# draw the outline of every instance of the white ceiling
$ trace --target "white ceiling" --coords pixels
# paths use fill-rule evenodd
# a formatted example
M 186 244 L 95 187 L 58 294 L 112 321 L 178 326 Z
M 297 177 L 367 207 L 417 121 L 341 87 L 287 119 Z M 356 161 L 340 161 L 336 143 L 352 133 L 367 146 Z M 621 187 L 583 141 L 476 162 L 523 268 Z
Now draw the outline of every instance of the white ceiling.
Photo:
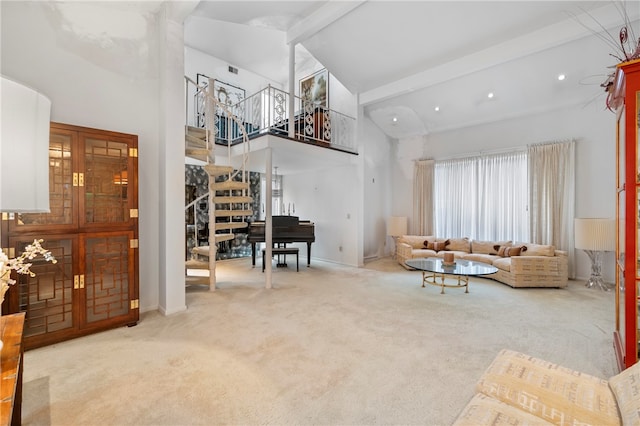
M 296 52 L 296 64 L 298 68 L 315 58 L 351 92 L 358 95 L 366 114 L 391 138 L 401 138 L 447 130 L 571 106 L 580 107 L 592 102 L 604 103 L 604 92 L 599 86 L 617 61 L 609 55 L 617 50 L 594 35 L 603 25 L 615 40 L 624 21 L 621 10 L 626 10 L 632 21 L 636 41 L 640 33 L 640 1 L 616 2 L 604 1 L 298 1 L 212 1 L 202 0 L 185 23 L 185 42 L 189 46 L 285 85 L 288 79 L 288 41 L 299 42 Z M 567 78 L 561 82 L 556 77 L 562 72 Z M 486 96 L 491 90 L 496 95 L 490 101 Z

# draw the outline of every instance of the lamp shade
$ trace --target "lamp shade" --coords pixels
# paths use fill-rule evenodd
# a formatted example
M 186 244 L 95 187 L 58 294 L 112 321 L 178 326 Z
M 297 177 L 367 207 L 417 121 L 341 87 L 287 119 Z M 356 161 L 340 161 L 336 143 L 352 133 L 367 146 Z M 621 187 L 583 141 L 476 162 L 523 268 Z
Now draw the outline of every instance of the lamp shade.
M 49 212 L 49 135 L 51 102 L 47 97 L 28 87 L 2 76 L 0 86 L 0 212 Z
M 598 251 L 614 251 L 616 238 L 616 223 L 614 219 L 602 218 L 576 218 L 574 222 L 575 228 L 575 247 L 579 249 Z
M 407 234 L 407 217 L 393 216 L 388 218 L 387 225 L 387 235 L 394 237 L 398 237 Z

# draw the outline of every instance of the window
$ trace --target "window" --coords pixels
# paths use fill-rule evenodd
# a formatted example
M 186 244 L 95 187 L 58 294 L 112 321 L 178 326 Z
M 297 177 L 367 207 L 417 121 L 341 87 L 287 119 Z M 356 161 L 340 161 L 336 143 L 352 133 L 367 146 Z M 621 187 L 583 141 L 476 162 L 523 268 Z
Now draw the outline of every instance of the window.
M 496 241 L 500 240 L 529 241 L 528 188 L 527 153 L 523 151 L 451 160 L 439 161 L 435 163 L 434 196 L 434 209 L 435 235 L 444 235 L 454 237 L 468 237 L 472 239 Z

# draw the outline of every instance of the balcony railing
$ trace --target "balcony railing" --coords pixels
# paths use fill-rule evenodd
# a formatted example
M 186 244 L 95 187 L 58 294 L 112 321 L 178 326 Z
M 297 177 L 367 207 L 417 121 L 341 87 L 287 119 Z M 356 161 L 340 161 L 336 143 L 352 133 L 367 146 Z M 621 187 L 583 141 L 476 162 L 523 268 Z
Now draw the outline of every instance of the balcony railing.
M 296 96 L 294 100 L 294 116 L 291 124 L 289 114 L 289 93 L 270 86 L 229 107 L 232 114 L 239 118 L 235 121 L 231 120 L 227 113 L 221 109 L 216 110 L 214 119 L 215 127 L 214 131 L 216 143 L 227 145 L 230 141 L 231 145 L 242 142 L 242 135 L 238 123 L 243 123 L 249 139 L 262 135 L 269 134 L 288 137 L 290 128 L 293 122 L 293 131 L 295 140 L 337 149 L 357 154 L 357 148 L 355 142 L 355 132 L 356 120 L 346 115 L 302 99 Z M 204 123 L 203 117 L 197 116 L 196 123 Z

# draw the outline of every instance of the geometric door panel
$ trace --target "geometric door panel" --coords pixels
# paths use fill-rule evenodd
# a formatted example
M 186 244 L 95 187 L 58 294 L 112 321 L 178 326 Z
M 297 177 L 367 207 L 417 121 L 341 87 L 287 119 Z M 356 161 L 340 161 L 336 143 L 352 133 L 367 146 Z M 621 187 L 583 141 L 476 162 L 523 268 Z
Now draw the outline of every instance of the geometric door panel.
M 130 302 L 133 298 L 132 290 L 134 285 L 134 273 L 131 260 L 134 251 L 130 247 L 130 241 L 133 237 L 133 232 L 126 231 L 110 233 L 88 234 L 84 240 L 84 280 L 86 325 L 90 326 L 95 322 L 108 320 L 115 317 L 122 317 L 130 314 Z
M 29 261 L 33 264 L 30 269 L 37 275 L 33 277 L 23 274 L 18 274 L 16 278 L 19 289 L 19 303 L 20 311 L 26 312 L 26 319 L 24 327 L 24 336 L 28 337 L 48 334 L 73 329 L 74 325 L 73 303 L 74 291 L 73 262 L 74 242 L 76 238 L 65 236 L 50 236 L 42 244 L 45 249 L 49 250 L 56 260 L 56 264 L 46 261 L 40 256 Z M 32 238 L 15 238 L 12 243 L 18 255 L 22 253 L 25 247 L 33 242 Z
M 84 195 L 80 201 L 83 205 L 84 216 L 80 218 L 82 226 L 101 225 L 126 224 L 130 221 L 130 209 L 132 205 L 131 197 L 135 195 L 128 189 L 135 182 L 129 182 L 134 176 L 130 169 L 133 164 L 133 159 L 129 157 L 129 145 L 126 141 L 113 137 L 99 137 L 80 133 L 80 139 L 84 147 L 84 154 L 81 160 L 84 164 L 81 168 L 84 172 L 84 181 L 82 187 Z

